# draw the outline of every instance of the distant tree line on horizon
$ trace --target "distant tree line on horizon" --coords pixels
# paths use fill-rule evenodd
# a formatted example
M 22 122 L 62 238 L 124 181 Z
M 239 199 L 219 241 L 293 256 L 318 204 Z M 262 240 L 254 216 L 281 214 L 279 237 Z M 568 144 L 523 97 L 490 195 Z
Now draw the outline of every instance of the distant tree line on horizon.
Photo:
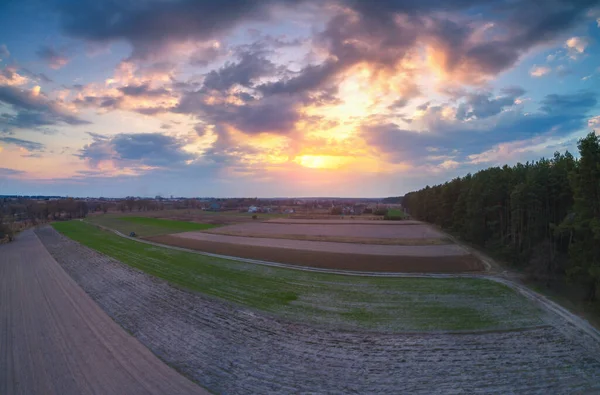
M 593 132 L 578 142 L 580 158 L 576 159 L 568 151 L 564 154 L 555 153 L 553 158 L 518 164 L 514 166 L 492 167 L 445 183 L 406 194 L 402 202 L 412 217 L 437 225 L 469 243 L 479 246 L 528 273 L 535 279 L 545 281 L 548 285 L 552 281 L 567 279 L 586 286 L 586 300 L 596 300 L 600 281 L 600 138 Z
M 89 210 L 88 204 L 84 201 L 71 198 L 52 200 L 45 200 L 41 201 L 27 198 L 2 198 L 0 201 L 0 240 L 7 238 L 11 240 L 15 231 L 20 230 L 32 225 L 51 220 L 63 220 L 77 218 L 83 218 L 88 214 Z

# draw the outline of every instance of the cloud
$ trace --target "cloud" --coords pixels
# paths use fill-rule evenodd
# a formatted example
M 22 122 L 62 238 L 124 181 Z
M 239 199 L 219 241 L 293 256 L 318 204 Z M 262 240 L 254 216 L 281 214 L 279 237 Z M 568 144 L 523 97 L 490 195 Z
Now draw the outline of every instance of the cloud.
M 527 161 L 533 156 L 537 158 L 542 157 L 549 157 L 555 152 L 560 151 L 564 151 L 575 145 L 577 138 L 557 138 L 551 134 L 537 136 L 527 139 L 497 144 L 497 145 L 485 151 L 478 154 L 469 155 L 467 159 L 469 163 L 474 165 L 491 164 L 503 165 L 508 163 L 520 161 Z
M 540 109 L 545 112 L 551 114 L 567 114 L 573 111 L 577 112 L 583 109 L 591 109 L 598 103 L 596 96 L 593 92 L 585 91 L 572 94 L 551 94 L 546 96 L 541 102 L 542 105 Z
M 196 156 L 184 150 L 185 141 L 159 133 L 144 133 L 118 134 L 111 137 L 90 133 L 93 139 L 92 143 L 85 145 L 78 156 L 88 161 L 92 167 L 96 167 L 102 162 L 111 162 L 116 168 L 137 167 L 175 167 L 195 158 Z
M 6 45 L 5 44 L 1 44 L 0 47 L 0 61 L 1 61 L 10 57 L 10 53 Z
M 20 170 L 8 168 L 0 167 L 0 177 L 17 177 L 22 175 L 26 173 L 25 172 Z
M 526 93 L 523 89 L 519 87 L 503 90 L 504 96 L 493 97 L 491 93 L 487 92 L 473 93 L 467 95 L 465 101 L 458 106 L 456 113 L 456 118 L 460 120 L 465 120 L 474 118 L 483 119 L 498 114 L 507 107 L 514 105 L 516 99 Z
M 0 118 L 0 126 L 4 124 L 6 132 L 13 128 L 34 128 L 39 126 L 43 126 L 59 124 L 66 124 L 74 126 L 88 124 L 90 123 L 72 114 L 61 102 L 55 100 L 51 100 L 40 94 L 39 87 L 36 87 L 30 91 L 25 91 L 13 86 L 4 86 L 0 85 L 0 102 L 10 105 L 17 115 L 6 115 Z
M 59 69 L 65 66 L 69 62 L 69 58 L 64 54 L 64 51 L 57 50 L 52 47 L 48 46 L 42 46 L 36 52 L 37 56 L 46 62 L 50 68 L 55 69 Z
M 7 66 L 0 70 L 0 86 L 18 86 L 26 84 L 30 80 L 25 76 L 20 74 L 15 66 Z
M 586 49 L 589 44 L 589 40 L 585 37 L 572 37 L 567 40 L 565 44 L 569 55 L 572 59 L 576 59 L 585 52 Z
M 253 134 L 268 132 L 279 134 L 290 134 L 294 129 L 295 123 L 301 119 L 301 114 L 297 111 L 301 103 L 298 98 L 291 96 L 272 96 L 256 100 L 252 97 L 244 96 L 222 97 L 215 100 L 207 101 L 207 96 L 202 92 L 194 92 L 184 95 L 175 111 L 178 112 L 192 114 L 203 120 L 208 124 L 219 125 L 229 125 L 244 133 Z
M 544 139 L 567 136 L 584 128 L 589 122 L 587 114 L 597 103 L 595 95 L 589 92 L 582 92 L 571 95 L 548 95 L 541 102 L 540 112 L 525 113 L 518 107 L 488 117 L 476 118 L 468 122 L 460 121 L 461 115 L 457 109 L 448 113 L 456 113 L 454 118 L 445 117 L 444 107 L 430 105 L 423 118 L 413 121 L 420 130 L 410 130 L 404 129 L 393 123 L 364 123 L 359 132 L 369 146 L 381 153 L 385 159 L 393 163 L 410 163 L 417 166 L 432 165 L 439 165 L 448 160 L 460 162 L 473 160 L 474 156 L 487 151 L 500 144 L 531 140 L 545 135 Z
M 45 148 L 44 144 L 27 140 L 17 139 L 19 138 L 5 137 L 0 137 L 0 142 L 3 142 L 7 144 L 17 145 L 18 146 L 24 148 L 29 151 L 40 151 Z
M 166 1 L 153 0 L 141 3 L 133 2 L 113 2 L 100 4 L 94 0 L 85 0 L 74 2 L 57 2 L 63 29 L 67 34 L 95 42 L 109 42 L 119 40 L 124 40 L 132 44 L 133 48 L 132 58 L 147 58 L 160 53 L 161 49 L 173 42 L 204 41 L 229 31 L 243 21 L 263 21 L 269 18 L 271 6 L 275 4 L 281 5 L 297 3 L 299 1 L 290 0 L 279 2 L 272 0 L 224 0 L 217 2 L 189 0 L 180 0 Z
M 541 77 L 550 73 L 552 69 L 546 66 L 534 66 L 530 71 L 530 75 L 534 77 Z
M 155 97 L 169 94 L 169 91 L 163 88 L 151 89 L 149 83 L 146 83 L 138 85 L 129 85 L 122 87 L 118 88 L 124 95 L 138 97 Z
M 346 67 L 351 65 L 344 66 L 338 61 L 329 60 L 319 65 L 311 65 L 304 68 L 291 78 L 263 84 L 256 88 L 264 95 L 289 94 L 296 94 L 320 88 L 332 77 Z
M 224 56 L 228 53 L 224 45 L 217 41 L 201 46 L 193 52 L 189 60 L 190 64 L 197 66 L 206 66 Z
M 240 59 L 239 63 L 233 63 L 229 62 L 219 69 L 209 72 L 205 77 L 203 85 L 205 89 L 226 90 L 237 84 L 246 87 L 250 87 L 255 80 L 260 77 L 269 75 L 275 72 L 276 68 L 275 64 L 264 57 L 262 53 L 258 52 L 244 52 L 239 55 Z

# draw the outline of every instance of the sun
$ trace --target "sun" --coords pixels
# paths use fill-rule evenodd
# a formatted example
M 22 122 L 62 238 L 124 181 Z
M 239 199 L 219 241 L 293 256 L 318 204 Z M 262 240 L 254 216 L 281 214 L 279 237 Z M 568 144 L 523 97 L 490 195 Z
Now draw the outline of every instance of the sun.
M 300 165 L 308 168 L 323 169 L 335 169 L 340 167 L 348 162 L 349 158 L 341 156 L 325 155 L 303 155 L 295 157 L 294 161 Z

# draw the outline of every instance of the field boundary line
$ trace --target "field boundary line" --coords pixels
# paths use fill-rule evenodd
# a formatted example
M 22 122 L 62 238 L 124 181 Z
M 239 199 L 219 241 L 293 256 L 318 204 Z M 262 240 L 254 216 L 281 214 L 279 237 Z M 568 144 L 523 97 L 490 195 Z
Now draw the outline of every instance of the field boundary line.
M 327 274 L 333 274 L 349 276 L 370 277 L 409 278 L 463 278 L 484 279 L 503 284 L 514 290 L 544 310 L 560 318 L 592 338 L 600 346 L 600 331 L 593 326 L 586 320 L 580 317 L 541 294 L 521 284 L 500 276 L 485 274 L 465 274 L 429 273 L 369 272 L 351 271 L 308 267 L 230 256 L 205 252 L 179 247 L 171 246 L 128 236 L 116 230 L 100 225 L 89 223 L 104 230 L 110 231 L 121 237 L 138 242 L 158 247 L 234 261 L 272 267 L 294 270 Z

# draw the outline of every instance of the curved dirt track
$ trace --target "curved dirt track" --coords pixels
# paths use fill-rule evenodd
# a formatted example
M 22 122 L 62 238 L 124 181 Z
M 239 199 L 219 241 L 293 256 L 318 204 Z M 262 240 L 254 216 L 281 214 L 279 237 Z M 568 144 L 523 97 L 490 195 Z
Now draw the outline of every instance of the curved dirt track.
M 165 282 L 142 273 L 63 237 L 49 227 L 37 231 L 45 245 L 63 267 L 105 311 L 159 356 L 207 388 L 218 393 L 405 393 L 428 394 L 465 393 L 600 393 L 600 360 L 597 346 L 583 339 L 578 331 L 559 316 L 547 316 L 547 327 L 530 328 L 522 331 L 461 334 L 415 333 L 383 334 L 339 331 L 313 327 L 268 316 L 249 309 L 172 287 Z
M 32 230 L 27 230 L 12 243 L 0 246 L 0 394 L 161 394 L 203 394 L 207 392 L 162 362 L 137 340 L 115 323 L 77 284 L 61 267 L 47 251 Z

